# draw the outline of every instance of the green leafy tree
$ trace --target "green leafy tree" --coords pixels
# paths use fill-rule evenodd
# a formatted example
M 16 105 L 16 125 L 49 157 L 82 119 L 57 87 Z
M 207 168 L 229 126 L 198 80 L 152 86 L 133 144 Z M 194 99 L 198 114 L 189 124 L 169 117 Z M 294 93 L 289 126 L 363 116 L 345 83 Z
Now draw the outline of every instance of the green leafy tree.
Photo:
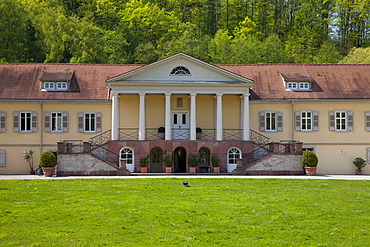
M 352 48 L 347 56 L 342 59 L 339 63 L 342 64 L 370 64 L 370 47 L 366 48 Z

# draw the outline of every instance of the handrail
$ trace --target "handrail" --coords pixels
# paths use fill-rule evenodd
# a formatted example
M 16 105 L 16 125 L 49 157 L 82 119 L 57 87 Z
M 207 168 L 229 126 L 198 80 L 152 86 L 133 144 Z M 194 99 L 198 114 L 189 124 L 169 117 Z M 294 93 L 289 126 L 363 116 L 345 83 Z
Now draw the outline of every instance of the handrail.
M 119 165 L 119 154 L 115 153 L 100 145 L 96 144 L 92 144 L 91 147 L 91 155 L 95 156 L 117 167 L 118 169 Z
M 112 129 L 108 130 L 91 138 L 90 137 L 90 142 L 95 144 L 102 145 L 106 143 L 110 140 L 111 140 L 111 130 Z
M 267 144 L 271 142 L 269 137 L 263 135 L 251 129 L 250 130 L 250 140 L 257 144 Z

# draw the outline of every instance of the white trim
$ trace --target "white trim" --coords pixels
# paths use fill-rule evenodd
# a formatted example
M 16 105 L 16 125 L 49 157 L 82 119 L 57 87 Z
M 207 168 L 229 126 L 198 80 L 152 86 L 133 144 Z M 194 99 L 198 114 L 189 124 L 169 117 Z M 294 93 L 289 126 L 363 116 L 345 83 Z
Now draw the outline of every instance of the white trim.
M 138 139 L 141 140 L 145 140 L 145 109 L 145 97 L 146 93 L 139 93 L 139 129 L 139 135 Z
M 190 93 L 190 140 L 196 140 L 196 97 L 197 93 Z
M 112 94 L 112 129 L 111 136 L 112 140 L 118 140 L 118 136 L 119 130 L 118 131 L 119 125 L 119 99 L 118 94 Z
M 171 94 L 172 93 L 169 92 L 165 93 L 165 140 L 171 140 Z
M 217 141 L 221 141 L 223 138 L 223 124 L 222 107 L 222 99 L 223 93 L 217 93 L 216 96 L 216 139 Z

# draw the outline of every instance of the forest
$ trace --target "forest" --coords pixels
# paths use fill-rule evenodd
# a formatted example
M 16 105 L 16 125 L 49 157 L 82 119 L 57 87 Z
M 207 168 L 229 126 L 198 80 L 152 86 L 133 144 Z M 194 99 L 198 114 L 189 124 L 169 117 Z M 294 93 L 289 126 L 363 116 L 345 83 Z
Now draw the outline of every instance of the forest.
M 370 0 L 0 0 L 0 62 L 79 63 L 107 63 L 111 64 L 134 63 L 146 64 L 181 51 L 212 64 L 302 63 L 350 63 L 356 60 L 349 59 L 359 53 L 369 62 L 370 52 Z

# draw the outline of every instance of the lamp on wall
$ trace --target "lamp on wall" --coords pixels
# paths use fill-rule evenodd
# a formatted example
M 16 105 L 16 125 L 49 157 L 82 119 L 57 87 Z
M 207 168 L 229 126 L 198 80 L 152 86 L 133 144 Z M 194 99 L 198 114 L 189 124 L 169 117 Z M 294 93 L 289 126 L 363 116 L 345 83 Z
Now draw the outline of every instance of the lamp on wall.
M 27 152 L 28 151 L 24 150 L 22 152 L 23 156 L 26 156 Z
M 345 155 L 346 154 L 346 150 L 344 149 L 341 150 L 342 155 Z

